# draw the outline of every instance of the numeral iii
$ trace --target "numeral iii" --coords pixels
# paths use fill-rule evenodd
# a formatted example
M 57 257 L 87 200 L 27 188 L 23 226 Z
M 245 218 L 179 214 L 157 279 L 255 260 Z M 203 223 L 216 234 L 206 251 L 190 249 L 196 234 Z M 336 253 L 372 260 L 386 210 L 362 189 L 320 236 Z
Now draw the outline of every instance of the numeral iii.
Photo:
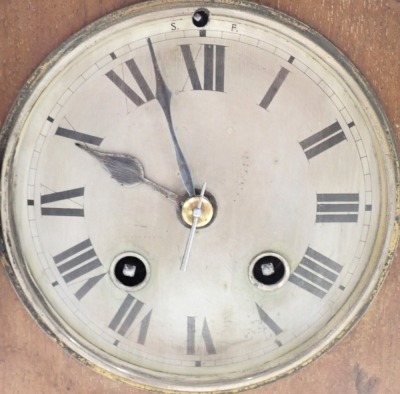
M 359 193 L 349 193 L 347 194 L 317 194 L 317 208 L 316 223 L 355 223 L 358 221 L 359 201 Z

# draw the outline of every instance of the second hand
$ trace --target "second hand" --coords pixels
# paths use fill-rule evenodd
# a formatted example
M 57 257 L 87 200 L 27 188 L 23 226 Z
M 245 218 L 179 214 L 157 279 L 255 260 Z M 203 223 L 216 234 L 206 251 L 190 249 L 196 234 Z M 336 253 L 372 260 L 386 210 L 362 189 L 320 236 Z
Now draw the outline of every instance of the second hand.
M 181 265 L 180 267 L 181 271 L 186 271 L 191 251 L 194 237 L 199 219 L 202 213 L 202 205 L 206 188 L 206 183 L 204 183 L 200 194 L 198 203 L 195 209 L 193 209 L 193 222 L 190 231 L 185 250 Z

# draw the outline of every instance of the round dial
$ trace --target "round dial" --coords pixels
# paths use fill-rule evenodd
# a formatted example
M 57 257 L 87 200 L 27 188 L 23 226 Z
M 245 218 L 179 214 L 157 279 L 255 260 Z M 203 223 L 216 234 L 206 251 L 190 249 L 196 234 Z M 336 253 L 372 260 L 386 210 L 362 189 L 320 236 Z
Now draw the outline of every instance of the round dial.
M 180 391 L 219 391 L 241 389 L 276 379 L 309 362 L 340 339 L 363 312 L 385 276 L 396 241 L 397 162 L 386 117 L 364 80 L 336 48 L 295 20 L 264 7 L 233 2 L 201 4 L 174 2 L 166 6 L 159 2 L 132 7 L 102 19 L 69 40 L 33 75 L 2 131 L 8 142 L 2 173 L 2 215 L 4 236 L 17 290 L 37 319 L 78 357 L 121 378 L 148 387 Z

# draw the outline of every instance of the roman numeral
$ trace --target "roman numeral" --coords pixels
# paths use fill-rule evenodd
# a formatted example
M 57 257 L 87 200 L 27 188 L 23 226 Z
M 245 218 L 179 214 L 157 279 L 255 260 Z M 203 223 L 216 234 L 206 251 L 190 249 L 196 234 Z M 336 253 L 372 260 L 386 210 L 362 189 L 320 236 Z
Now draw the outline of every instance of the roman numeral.
M 125 64 L 134 80 L 135 80 L 142 94 L 142 97 L 120 77 L 116 72 L 112 70 L 106 73 L 106 75 L 113 84 L 119 88 L 121 92 L 137 106 L 141 106 L 147 102 L 153 100 L 155 97 L 149 86 L 142 73 L 138 67 L 134 59 L 129 59 Z
M 108 327 L 120 335 L 125 336 L 128 331 L 132 326 L 142 309 L 145 304 L 141 301 L 128 294 L 123 301 L 121 305 L 112 319 Z M 139 332 L 137 340 L 137 343 L 144 345 L 146 340 L 147 334 L 149 327 L 151 318 L 152 310 L 146 314 L 146 315 L 140 322 Z M 114 343 L 116 346 L 120 343 L 117 339 Z
M 263 108 L 267 110 L 286 78 L 290 71 L 283 67 L 282 67 L 275 78 L 265 95 L 259 105 Z
M 316 223 L 355 223 L 358 221 L 359 201 L 359 193 L 349 193 L 347 194 L 317 194 L 317 206 Z
M 59 126 L 55 133 L 55 135 L 56 135 L 70 139 L 80 142 L 94 145 L 98 146 L 102 143 L 103 139 L 103 138 L 96 137 L 91 135 L 79 132 L 73 130 L 60 127 Z
M 306 252 L 302 260 L 296 269 L 289 278 L 289 281 L 293 283 L 312 294 L 322 299 L 326 295 L 337 279 L 343 267 L 339 264 L 309 247 Z
M 346 137 L 340 126 L 339 122 L 336 122 L 327 127 L 311 136 L 300 142 L 300 144 L 308 160 L 333 147 L 346 139 Z
M 41 211 L 42 215 L 47 216 L 56 216 L 79 217 L 84 217 L 84 208 L 75 208 L 45 207 L 42 206 L 56 202 L 70 200 L 73 198 L 84 197 L 84 188 L 82 187 L 80 188 L 73 189 L 47 194 L 41 195 Z
M 84 283 L 74 294 L 78 300 L 81 300 L 91 289 L 95 287 L 95 286 L 105 275 L 105 273 L 89 278 Z
M 41 211 L 42 215 L 47 216 L 67 216 L 84 217 L 84 208 L 69 208 L 47 207 L 42 207 L 45 205 L 61 201 L 69 200 L 73 198 L 84 197 L 84 187 L 81 188 L 71 189 L 59 192 L 41 195 Z
M 276 335 L 278 335 L 284 331 L 274 322 L 274 321 L 260 306 L 256 303 L 257 310 L 260 318 L 263 323 Z
M 204 56 L 203 85 L 201 82 L 190 45 L 186 44 L 180 46 L 191 83 L 194 90 L 204 90 L 224 92 L 225 76 L 225 46 L 207 44 L 202 46 L 204 51 Z
M 196 317 L 188 316 L 187 319 L 187 355 L 194 355 L 196 352 Z M 207 354 L 216 354 L 216 350 L 206 318 L 204 318 L 202 327 L 201 334 L 205 347 Z
M 146 344 L 145 343 L 149 327 L 152 313 L 152 309 L 150 312 L 148 312 L 146 316 L 141 320 L 138 337 L 137 342 L 138 343 L 142 345 Z
M 53 257 L 54 262 L 64 281 L 68 283 L 76 279 L 81 278 L 86 274 L 102 266 L 94 250 L 90 239 L 87 239 L 67 249 Z M 78 299 L 80 299 L 87 294 L 90 289 L 93 288 L 104 275 L 104 274 L 88 279 L 75 294 Z

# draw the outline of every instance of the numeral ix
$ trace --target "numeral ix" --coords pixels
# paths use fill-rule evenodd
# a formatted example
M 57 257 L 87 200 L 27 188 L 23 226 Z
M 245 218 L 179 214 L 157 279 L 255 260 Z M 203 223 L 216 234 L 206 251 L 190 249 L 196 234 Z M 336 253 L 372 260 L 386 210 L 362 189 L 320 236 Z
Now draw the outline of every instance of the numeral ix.
M 84 189 L 82 186 L 81 188 L 71 189 L 59 192 L 41 195 L 41 211 L 42 215 L 47 216 L 61 216 L 84 217 L 84 208 L 55 207 L 45 207 L 44 205 L 52 204 L 52 203 L 71 200 L 73 198 L 84 197 Z
M 55 135 L 74 140 L 80 142 L 94 145 L 98 146 L 102 143 L 103 139 L 102 138 L 83 133 L 79 132 L 73 130 L 60 127 L 58 127 L 57 131 L 56 129 Z

